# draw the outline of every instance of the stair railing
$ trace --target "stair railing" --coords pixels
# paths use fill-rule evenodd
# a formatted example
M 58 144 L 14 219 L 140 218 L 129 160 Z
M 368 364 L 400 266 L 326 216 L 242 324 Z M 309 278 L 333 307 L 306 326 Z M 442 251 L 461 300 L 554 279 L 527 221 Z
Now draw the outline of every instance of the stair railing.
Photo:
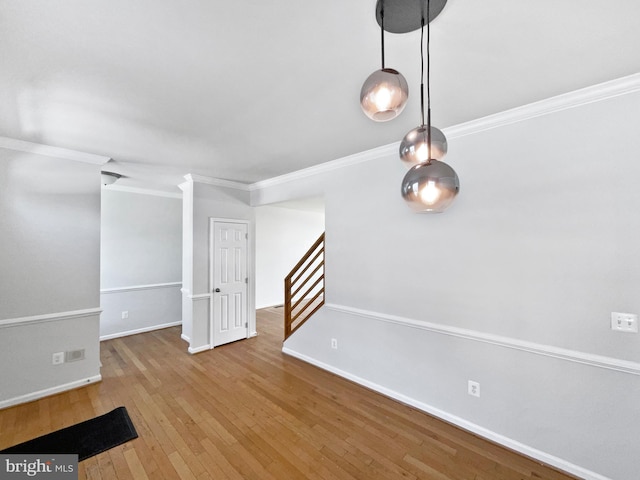
M 316 241 L 291 271 L 285 279 L 284 327 L 285 333 L 285 340 L 294 332 L 324 304 L 324 241 L 325 235 L 323 232 Z

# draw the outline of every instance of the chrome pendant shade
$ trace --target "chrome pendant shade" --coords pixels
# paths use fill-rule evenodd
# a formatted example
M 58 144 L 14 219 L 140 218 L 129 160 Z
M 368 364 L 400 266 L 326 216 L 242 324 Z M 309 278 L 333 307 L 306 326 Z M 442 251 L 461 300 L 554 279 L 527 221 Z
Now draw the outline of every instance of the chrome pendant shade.
M 367 116 L 373 120 L 381 122 L 391 120 L 400 114 L 406 105 L 408 97 L 408 85 L 406 80 L 403 75 L 396 70 L 389 68 L 383 68 L 372 73 L 363 84 L 360 95 L 360 101 L 362 109 Z
M 361 88 L 360 97 L 360 102 L 363 112 L 371 119 L 375 121 L 382 122 L 390 120 L 398 116 L 403 110 L 406 105 L 408 98 L 408 85 L 406 80 L 402 74 L 394 69 L 385 67 L 384 33 L 385 29 L 384 20 L 384 9 L 382 6 L 377 11 L 380 16 L 381 38 L 381 69 L 374 72 L 368 77 Z
M 421 213 L 441 213 L 452 203 L 459 191 L 460 186 L 457 174 L 450 166 L 437 160 L 432 160 L 427 163 L 417 164 L 408 171 L 402 182 L 401 192 L 402 196 L 412 210 Z
M 418 164 L 427 162 L 429 159 L 429 139 L 431 143 L 430 154 L 431 159 L 440 160 L 446 155 L 448 148 L 447 140 L 443 132 L 434 126 L 430 127 L 430 139 L 426 125 L 421 125 L 407 133 L 401 142 L 399 150 L 400 158 L 408 168 Z

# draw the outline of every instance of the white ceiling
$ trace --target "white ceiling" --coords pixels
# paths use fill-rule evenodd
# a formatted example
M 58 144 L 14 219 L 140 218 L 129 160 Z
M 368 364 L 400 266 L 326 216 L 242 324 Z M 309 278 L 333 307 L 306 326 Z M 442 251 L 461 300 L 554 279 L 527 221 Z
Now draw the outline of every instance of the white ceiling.
M 245 182 L 258 181 L 400 140 L 405 133 L 419 124 L 419 32 L 386 36 L 386 65 L 402 71 L 410 85 L 409 105 L 398 119 L 385 123 L 372 122 L 359 110 L 359 90 L 366 77 L 379 67 L 379 29 L 374 16 L 375 0 L 346 1 L 256 0 L 0 0 L 0 135 L 107 156 L 114 160 L 104 168 L 127 176 L 122 185 L 158 187 L 177 184 L 189 173 Z M 640 71 L 640 0 L 450 0 L 441 15 L 432 23 L 431 62 L 433 123 L 442 128 Z

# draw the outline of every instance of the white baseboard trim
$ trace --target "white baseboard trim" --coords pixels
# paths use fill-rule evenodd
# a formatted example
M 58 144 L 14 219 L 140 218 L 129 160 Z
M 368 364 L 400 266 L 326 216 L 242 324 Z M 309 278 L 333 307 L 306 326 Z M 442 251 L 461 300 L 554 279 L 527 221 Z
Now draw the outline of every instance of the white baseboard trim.
M 121 293 L 134 291 L 166 288 L 177 287 L 182 287 L 182 282 L 172 282 L 168 283 L 150 284 L 128 286 L 124 287 L 108 288 L 100 290 L 100 294 L 104 294 Z
M 392 315 L 368 311 L 356 308 L 333 304 L 325 304 L 324 309 L 364 317 L 381 322 L 392 323 L 445 335 L 486 343 L 539 355 L 551 357 L 573 362 L 635 375 L 640 375 L 640 363 L 599 355 L 583 352 L 496 335 L 473 330 L 459 328 L 446 325 L 423 321 Z
M 94 376 L 65 384 L 34 392 L 9 399 L 0 401 L 0 409 L 2 409 L 29 402 L 77 388 L 101 381 L 103 377 L 99 374 Z
M 93 309 L 88 309 L 55 313 L 32 316 L 0 320 L 0 328 L 11 327 L 19 325 L 23 325 L 30 324 L 64 320 L 75 318 L 87 317 L 100 315 L 102 308 L 91 308 Z
M 182 335 L 181 333 L 181 339 L 188 343 L 190 343 L 190 337 L 189 337 L 183 333 Z
M 468 421 L 464 419 L 400 393 L 347 372 L 286 347 L 282 347 L 282 352 L 296 358 L 377 392 L 388 397 L 427 413 L 498 444 L 561 470 L 577 476 L 586 480 L 612 480 L 599 474 L 549 454 L 526 445 Z
M 100 336 L 100 341 L 103 341 L 123 337 L 153 331 L 171 327 L 181 325 L 183 321 L 177 321 L 164 324 L 156 325 L 132 330 L 121 332 Z
M 207 344 L 199 347 L 194 348 L 190 347 L 188 348 L 188 352 L 191 354 L 196 354 L 204 351 L 211 350 L 213 347 L 211 345 Z

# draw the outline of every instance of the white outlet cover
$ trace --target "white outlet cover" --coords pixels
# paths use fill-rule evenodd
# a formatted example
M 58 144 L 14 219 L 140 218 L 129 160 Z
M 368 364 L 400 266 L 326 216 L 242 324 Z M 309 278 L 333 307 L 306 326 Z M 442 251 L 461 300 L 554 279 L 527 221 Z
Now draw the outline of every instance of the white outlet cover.
M 479 383 L 475 381 L 469 380 L 468 383 L 468 394 L 476 397 L 480 397 L 480 385 Z
M 64 363 L 65 359 L 65 352 L 58 352 L 52 354 L 52 365 L 58 365 Z

